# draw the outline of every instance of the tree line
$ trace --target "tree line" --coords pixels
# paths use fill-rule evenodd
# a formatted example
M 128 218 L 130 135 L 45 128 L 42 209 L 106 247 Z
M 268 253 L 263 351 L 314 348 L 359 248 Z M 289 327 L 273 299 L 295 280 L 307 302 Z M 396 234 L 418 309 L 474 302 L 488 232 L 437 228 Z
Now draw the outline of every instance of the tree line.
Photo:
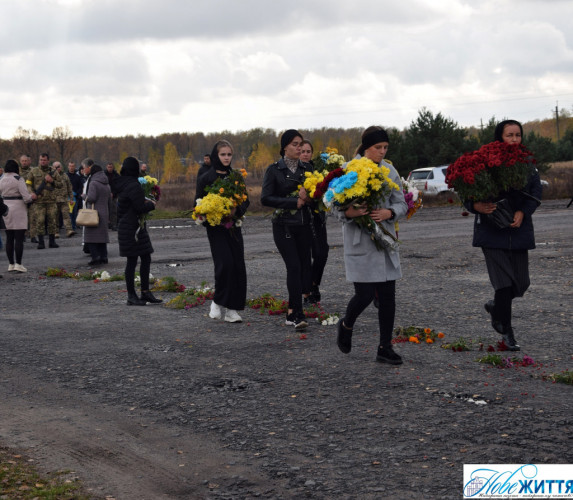
M 50 136 L 44 136 L 33 130 L 19 127 L 11 139 L 0 139 L 0 154 L 2 158 L 18 158 L 22 154 L 29 154 L 35 163 L 42 152 L 48 152 L 53 160 L 58 160 L 66 164 L 71 161 L 78 163 L 87 156 L 101 163 L 113 162 L 118 168 L 126 156 L 135 156 L 148 165 L 148 171 L 163 183 L 188 182 L 194 179 L 204 155 L 209 153 L 217 140 L 226 138 L 234 147 L 234 167 L 246 168 L 254 179 L 262 178 L 266 167 L 279 158 L 280 133 L 273 129 L 256 128 L 247 131 L 211 133 L 194 132 L 168 133 L 157 136 L 138 135 L 89 137 L 76 137 L 68 127 L 56 127 Z M 480 128 L 463 128 L 451 119 L 423 108 L 407 128 L 400 130 L 388 126 L 390 145 L 387 157 L 393 162 L 401 175 L 406 176 L 412 169 L 448 164 L 465 152 L 473 150 L 493 140 L 493 131 L 498 120 L 493 117 Z M 548 163 L 573 160 L 573 117 L 562 109 L 560 127 L 563 135 L 556 139 L 551 119 L 524 123 L 524 144 L 534 153 L 542 171 L 548 168 Z M 360 141 L 362 128 L 324 128 L 307 130 L 299 129 L 305 138 L 311 141 L 316 153 L 329 147 L 334 148 L 347 159 L 351 159 Z

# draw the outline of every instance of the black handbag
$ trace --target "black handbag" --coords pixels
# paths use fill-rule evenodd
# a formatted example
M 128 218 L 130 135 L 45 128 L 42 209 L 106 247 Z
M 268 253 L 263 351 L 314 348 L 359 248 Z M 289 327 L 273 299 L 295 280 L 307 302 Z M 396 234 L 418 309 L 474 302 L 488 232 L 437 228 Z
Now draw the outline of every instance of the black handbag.
M 496 210 L 490 214 L 487 214 L 487 218 L 492 224 L 498 228 L 503 229 L 508 228 L 513 223 L 514 217 L 514 212 L 508 200 L 505 198 L 496 202 Z

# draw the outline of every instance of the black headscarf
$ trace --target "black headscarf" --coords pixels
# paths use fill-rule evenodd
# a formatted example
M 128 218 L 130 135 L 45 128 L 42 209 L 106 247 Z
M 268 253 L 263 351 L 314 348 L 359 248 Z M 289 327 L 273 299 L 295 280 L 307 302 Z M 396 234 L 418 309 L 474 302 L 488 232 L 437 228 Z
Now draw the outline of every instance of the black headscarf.
M 505 120 L 499 123 L 498 123 L 495 129 L 494 136 L 495 141 L 501 142 L 505 142 L 503 140 L 503 133 L 505 126 L 510 125 L 515 125 L 519 126 L 522 138 L 523 138 L 523 129 L 521 123 L 515 120 Z
M 231 170 L 231 163 L 227 167 L 222 164 L 219 158 L 218 151 L 218 147 L 230 147 L 230 144 L 226 141 L 218 141 L 214 146 L 210 154 L 211 166 L 214 170 L 225 171 L 227 172 Z
M 120 173 L 121 176 L 125 176 L 139 178 L 140 169 L 139 162 L 136 158 L 132 157 L 128 157 L 123 161 Z
M 4 169 L 5 172 L 10 172 L 18 174 L 19 172 L 19 166 L 17 162 L 15 160 L 9 159 L 6 163 Z
M 304 138 L 298 131 L 294 129 L 290 129 L 286 131 L 281 135 L 280 143 L 281 145 L 280 153 L 280 157 L 284 157 L 285 151 L 284 152 L 285 147 L 293 141 L 295 137 L 300 137 L 302 141 Z

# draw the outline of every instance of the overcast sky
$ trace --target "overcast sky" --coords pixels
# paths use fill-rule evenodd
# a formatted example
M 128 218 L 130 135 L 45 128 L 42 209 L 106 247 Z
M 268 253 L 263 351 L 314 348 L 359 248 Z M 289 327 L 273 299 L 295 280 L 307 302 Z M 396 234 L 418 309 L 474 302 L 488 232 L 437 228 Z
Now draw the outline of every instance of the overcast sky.
M 558 101 L 559 108 L 573 110 L 573 0 L 289 0 L 0 0 L 0 138 L 11 138 L 19 126 L 49 135 L 56 126 L 68 126 L 76 136 L 236 131 L 260 127 L 282 130 L 287 128 L 364 127 L 373 124 L 401 128 L 408 127 L 422 106 L 451 118 L 463 126 L 479 125 L 481 119 L 510 117 L 523 121 L 550 117 Z

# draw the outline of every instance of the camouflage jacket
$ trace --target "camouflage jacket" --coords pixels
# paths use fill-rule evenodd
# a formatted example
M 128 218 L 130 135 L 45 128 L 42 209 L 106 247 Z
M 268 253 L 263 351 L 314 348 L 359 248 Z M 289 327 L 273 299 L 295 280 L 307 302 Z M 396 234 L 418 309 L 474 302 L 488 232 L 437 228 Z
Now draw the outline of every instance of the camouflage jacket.
M 56 196 L 56 201 L 59 203 L 68 202 L 68 200 L 73 200 L 74 195 L 70 179 L 66 174 L 59 175 L 63 185 L 59 188 L 55 188 Z
M 36 193 L 38 197 L 35 203 L 55 203 L 56 199 L 57 189 L 62 187 L 62 180 L 60 175 L 49 167 L 33 167 L 30 171 L 26 179 L 26 183 L 29 191 L 32 193 Z M 44 182 L 46 174 L 51 174 L 53 181 L 52 183 L 46 183 Z

